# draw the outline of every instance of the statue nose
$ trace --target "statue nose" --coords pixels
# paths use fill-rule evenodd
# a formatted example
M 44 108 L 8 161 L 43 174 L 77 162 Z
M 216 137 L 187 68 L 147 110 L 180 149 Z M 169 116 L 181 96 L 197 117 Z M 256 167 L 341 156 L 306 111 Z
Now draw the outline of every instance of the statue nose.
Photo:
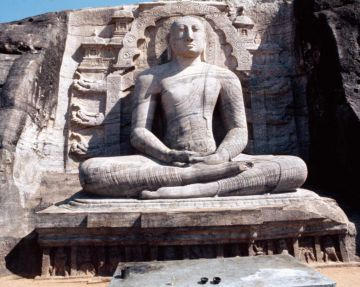
M 189 42 L 193 41 L 193 32 L 190 30 L 188 30 L 186 36 L 186 40 Z

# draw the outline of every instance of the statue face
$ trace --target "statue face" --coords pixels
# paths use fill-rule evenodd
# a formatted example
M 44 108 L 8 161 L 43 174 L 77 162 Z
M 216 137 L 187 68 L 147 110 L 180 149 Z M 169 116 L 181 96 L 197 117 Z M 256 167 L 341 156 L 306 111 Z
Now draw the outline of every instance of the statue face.
M 170 37 L 169 41 L 172 53 L 175 55 L 188 58 L 193 58 L 198 56 L 204 51 L 206 42 L 206 37 L 205 28 L 202 22 L 198 19 L 194 17 L 186 16 L 188 17 L 182 17 L 176 20 L 171 27 L 170 32 Z

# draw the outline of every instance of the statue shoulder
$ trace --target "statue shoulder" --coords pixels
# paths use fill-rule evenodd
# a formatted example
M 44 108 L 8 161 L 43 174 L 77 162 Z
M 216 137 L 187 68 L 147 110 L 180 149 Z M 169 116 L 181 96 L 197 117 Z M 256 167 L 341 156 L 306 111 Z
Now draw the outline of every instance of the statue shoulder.
M 213 65 L 211 65 L 211 69 L 212 73 L 214 73 L 216 78 L 220 83 L 223 90 L 223 91 L 227 91 L 227 93 L 233 93 L 240 94 L 242 93 L 242 89 L 240 80 L 238 76 L 232 71 L 226 68 Z
M 207 64 L 209 71 L 215 75 L 221 82 L 225 82 L 225 83 L 230 81 L 239 81 L 239 79 L 234 72 L 233 72 L 227 68 L 226 68 L 211 64 Z
M 143 80 L 152 79 L 152 80 L 156 79 L 157 80 L 161 80 L 164 76 L 169 68 L 169 64 L 167 63 L 165 64 L 154 66 L 145 70 L 138 75 L 138 79 Z
M 160 65 L 152 67 L 141 72 L 137 77 L 136 86 L 140 86 L 149 89 L 148 92 L 154 92 L 152 93 L 159 92 L 161 89 L 161 81 L 164 76 L 165 75 L 168 68 L 167 64 L 162 64 L 164 65 Z

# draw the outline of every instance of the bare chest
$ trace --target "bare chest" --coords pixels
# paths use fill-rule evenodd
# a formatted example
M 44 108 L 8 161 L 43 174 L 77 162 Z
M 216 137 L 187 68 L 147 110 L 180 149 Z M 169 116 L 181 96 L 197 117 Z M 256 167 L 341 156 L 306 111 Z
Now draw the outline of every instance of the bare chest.
M 193 113 L 200 109 L 206 108 L 210 108 L 215 105 L 220 92 L 221 87 L 220 83 L 216 78 L 206 75 L 198 73 L 194 73 L 193 75 L 179 75 L 162 80 L 162 88 L 161 101 L 165 111 L 181 112 L 186 112 Z

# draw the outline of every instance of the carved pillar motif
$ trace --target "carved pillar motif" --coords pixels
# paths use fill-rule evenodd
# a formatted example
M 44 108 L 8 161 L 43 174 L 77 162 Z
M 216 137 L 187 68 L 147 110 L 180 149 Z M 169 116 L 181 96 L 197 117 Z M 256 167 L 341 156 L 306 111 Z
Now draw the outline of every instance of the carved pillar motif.
M 83 53 L 83 58 L 78 67 L 75 73 L 71 93 L 71 102 L 69 106 L 69 137 L 68 135 L 70 160 L 77 161 L 82 161 L 95 156 L 118 155 L 120 151 L 120 98 L 129 92 L 122 92 L 128 90 L 133 84 L 133 72 L 126 72 L 124 75 L 124 70 L 116 65 L 116 56 L 123 45 L 123 38 L 130 28 L 133 16 L 131 11 L 120 9 L 115 12 L 109 25 L 114 24 L 114 30 L 111 38 L 101 38 L 97 32 L 94 32 L 93 37 L 87 40 L 81 44 L 81 49 Z
M 319 262 L 323 262 L 322 253 L 321 248 L 320 237 L 316 236 L 314 240 L 315 240 L 315 249 L 316 261 Z
M 44 277 L 49 277 L 52 273 L 52 268 L 50 258 L 50 248 L 44 247 L 42 253 L 42 269 L 41 276 Z
M 255 24 L 251 18 L 245 15 L 244 14 L 244 10 L 241 6 L 238 10 L 238 16 L 234 19 L 233 24 L 236 28 L 238 33 L 238 35 L 244 43 L 250 44 L 254 44 L 254 39 L 255 37 L 253 29 Z
M 54 258 L 54 262 L 52 270 L 52 276 L 63 276 L 68 277 L 70 274 L 70 269 L 68 263 L 68 259 L 67 254 L 65 250 L 65 247 L 57 247 L 55 250 Z
M 77 246 L 71 246 L 71 256 L 70 271 L 70 275 L 73 277 L 77 276 L 77 272 L 78 268 L 77 263 Z
M 300 255 L 301 257 L 299 246 L 299 240 L 298 238 L 294 238 L 292 241 L 293 245 L 294 257 L 299 260 L 301 260 Z
M 346 236 L 342 234 L 340 235 L 339 236 L 339 243 L 340 251 L 343 263 L 344 262 L 348 262 L 352 261 L 350 259 L 349 253 L 346 247 Z
M 115 26 L 115 29 L 113 33 L 113 36 L 110 43 L 113 44 L 122 44 L 122 41 L 125 35 L 129 30 L 130 28 L 130 24 L 134 18 L 131 11 L 127 11 L 127 10 L 122 9 L 115 12 L 112 18 L 112 22 Z

